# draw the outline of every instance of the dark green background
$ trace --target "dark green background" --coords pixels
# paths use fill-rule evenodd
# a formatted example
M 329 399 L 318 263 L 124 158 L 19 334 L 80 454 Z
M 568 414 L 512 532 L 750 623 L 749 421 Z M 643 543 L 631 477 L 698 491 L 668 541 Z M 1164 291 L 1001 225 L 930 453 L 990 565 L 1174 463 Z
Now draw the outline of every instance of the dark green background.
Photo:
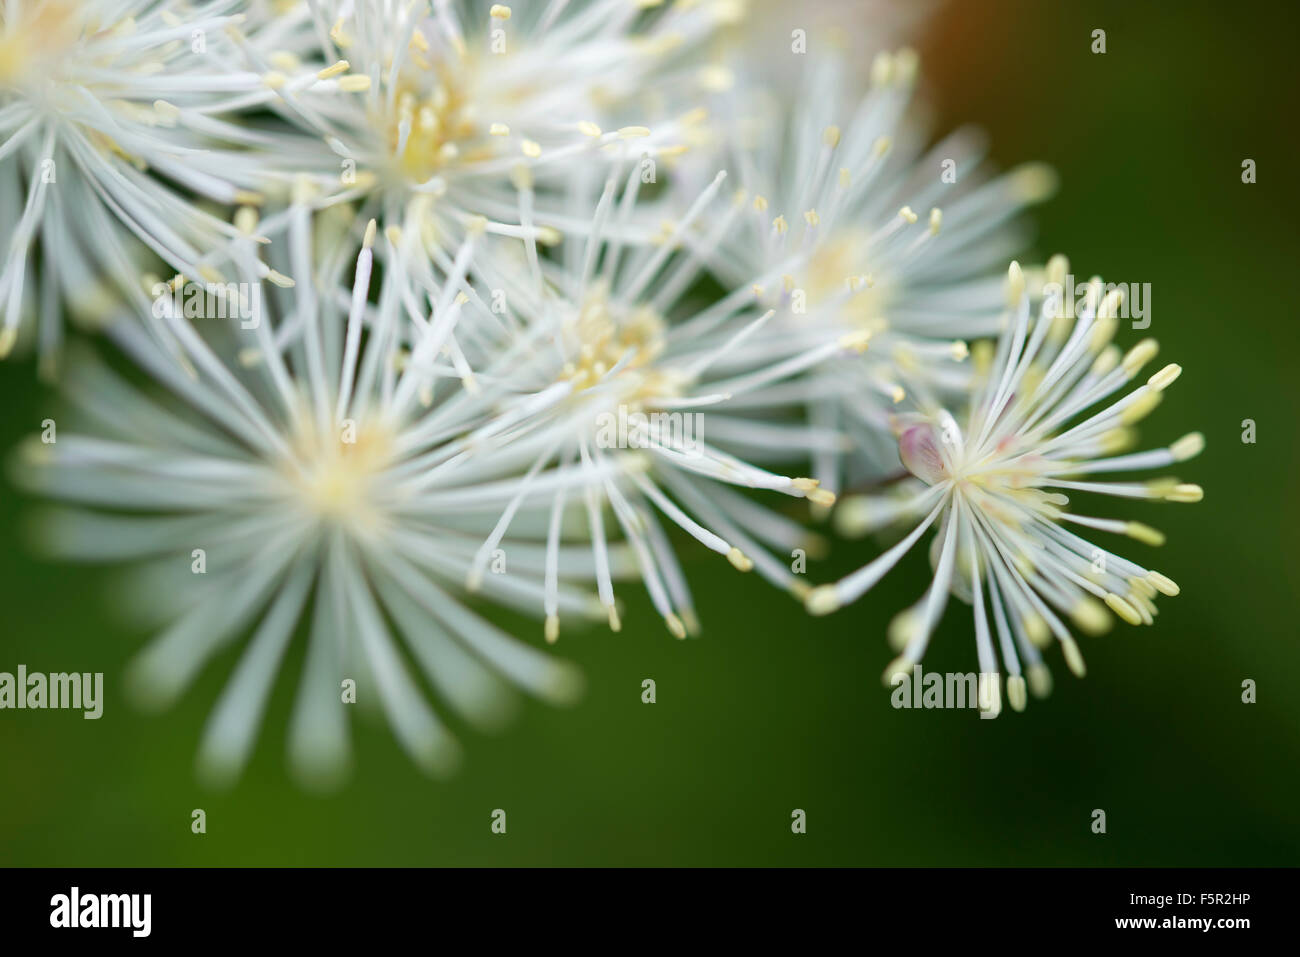
M 1144 429 L 1151 446 L 1201 428 L 1209 449 L 1178 474 L 1207 488 L 1201 505 L 1122 505 L 1117 513 L 1158 525 L 1170 535 L 1162 555 L 1136 542 L 1124 547 L 1180 582 L 1183 596 L 1162 602 L 1158 625 L 1081 641 L 1090 676 L 1076 681 L 1053 652 L 1054 696 L 991 722 L 957 711 L 894 712 L 878 678 L 889 656 L 881 633 L 893 612 L 922 592 L 929 568 L 918 553 L 855 609 L 813 622 L 793 602 L 699 548 L 687 552 L 706 633 L 700 641 L 674 642 L 630 585 L 623 634 L 569 631 L 559 649 L 585 668 L 590 690 L 577 708 L 556 711 L 529 702 L 504 734 L 463 733 L 468 761 L 451 782 L 428 782 L 411 768 L 380 721 L 355 721 L 356 775 L 337 797 L 307 797 L 288 780 L 281 757 L 293 666 L 284 678 L 252 766 L 237 790 L 220 796 L 199 790 L 191 768 L 201 725 L 235 657 L 227 653 L 172 713 L 143 717 L 123 702 L 120 668 L 145 637 L 112 623 L 107 573 L 37 562 L 21 542 L 18 522 L 29 506 L 9 488 L 0 498 L 0 669 L 104 671 L 109 688 L 105 717 L 93 723 L 72 712 L 0 712 L 0 863 L 25 865 L 214 864 L 680 864 L 1295 864 L 1300 862 L 1296 616 L 1296 174 L 1295 19 L 1288 5 L 1019 2 L 944 6 L 921 47 L 943 127 L 971 120 L 987 127 L 1000 163 L 1040 157 L 1060 170 L 1064 188 L 1039 213 L 1039 253 L 1067 252 L 1079 274 L 1154 285 L 1153 333 L 1185 373 Z M 0 368 L 0 444 L 9 449 L 56 407 L 27 364 Z M 953 605 L 931 647 L 926 670 L 974 669 L 969 612 Z M 859 565 L 865 554 L 849 543 L 819 578 Z M 508 835 L 489 833 L 492 809 L 508 810 Z M 190 833 L 190 809 L 207 810 L 208 834 Z M 808 834 L 790 833 L 791 808 L 807 810 Z M 1258 681 L 1259 704 L 1240 703 L 1242 679 Z M 1107 810 L 1108 834 L 1090 833 L 1091 809 Z M 657 680 L 658 704 L 640 703 L 642 678 Z M 1241 160 L 1258 161 L 1258 184 L 1241 184 Z M 1089 52 L 1092 29 L 1107 30 L 1108 53 Z M 1258 422 L 1258 444 L 1241 444 L 1242 419 Z

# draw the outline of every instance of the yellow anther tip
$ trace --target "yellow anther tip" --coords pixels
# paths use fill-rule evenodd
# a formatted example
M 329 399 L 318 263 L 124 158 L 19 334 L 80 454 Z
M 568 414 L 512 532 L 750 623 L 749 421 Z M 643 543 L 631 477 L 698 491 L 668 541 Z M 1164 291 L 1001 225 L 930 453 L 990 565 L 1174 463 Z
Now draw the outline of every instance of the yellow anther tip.
M 1142 618 L 1134 607 L 1122 597 L 1114 593 L 1107 593 L 1104 599 L 1107 606 L 1120 618 L 1131 625 L 1138 625 L 1142 624 Z
M 807 595 L 804 606 L 811 615 L 821 616 L 829 614 L 839 609 L 842 605 L 834 585 L 822 585 L 813 588 Z

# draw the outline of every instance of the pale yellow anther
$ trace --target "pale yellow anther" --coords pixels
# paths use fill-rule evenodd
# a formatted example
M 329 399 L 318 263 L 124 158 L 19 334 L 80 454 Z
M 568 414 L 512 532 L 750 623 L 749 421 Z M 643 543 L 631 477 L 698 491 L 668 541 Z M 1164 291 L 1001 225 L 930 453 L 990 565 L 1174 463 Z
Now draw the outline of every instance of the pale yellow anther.
M 617 633 L 621 631 L 621 620 L 619 614 L 615 605 L 611 604 L 606 606 L 608 615 L 608 621 L 611 631 Z
M 1112 592 L 1107 594 L 1104 599 L 1106 604 L 1116 615 L 1129 624 L 1136 626 L 1142 624 L 1142 618 L 1136 609 L 1122 597 Z
M 805 600 L 805 607 L 810 614 L 820 616 L 830 614 L 842 607 L 836 588 L 832 585 L 822 585 L 813 588 L 808 594 Z
M 508 136 L 510 132 L 510 129 L 508 125 L 500 122 L 496 122 L 489 125 L 489 135 L 496 136 Z
M 531 191 L 534 186 L 534 180 L 531 168 L 526 163 L 520 162 L 513 166 L 510 176 L 512 184 L 519 190 L 523 192 Z
M 1170 452 L 1176 461 L 1186 461 L 1198 455 L 1205 449 L 1205 436 L 1199 432 L 1192 432 L 1182 437 L 1170 446 Z
M 836 148 L 839 144 L 841 136 L 841 131 L 839 127 L 835 125 L 830 125 L 823 130 L 823 142 L 827 147 Z
M 290 277 L 271 268 L 266 275 L 266 279 L 275 285 L 284 288 L 293 288 L 296 282 Z
M 584 135 L 593 138 L 601 136 L 601 128 L 593 122 L 589 121 L 580 121 L 577 125 L 578 131 Z
M 1047 622 L 1038 613 L 1030 612 L 1023 616 L 1022 621 L 1025 633 L 1031 643 L 1040 648 L 1047 647 L 1050 642 L 1051 635 Z
M 1082 597 L 1071 611 L 1072 620 L 1085 632 L 1092 635 L 1100 635 L 1109 630 L 1112 620 L 1101 603 L 1092 597 Z
M 892 145 L 892 138 L 886 135 L 881 135 L 873 144 L 872 152 L 876 158 L 881 158 L 889 151 Z
M 335 22 L 329 31 L 329 35 L 335 44 L 341 48 L 346 48 L 350 46 L 352 42 L 351 36 L 345 32 L 343 27 L 344 19 L 341 15 Z
M 753 206 L 756 211 L 761 213 L 766 211 L 768 207 L 768 200 L 762 194 L 756 194 L 753 202 Z
M 841 167 L 838 174 L 838 184 L 843 189 L 847 189 L 851 186 L 852 180 L 850 172 L 847 168 Z
M 773 229 L 779 234 L 784 234 L 788 228 L 788 224 L 783 215 L 779 215 L 773 220 L 772 225 Z
M 898 211 L 898 216 L 903 220 L 910 225 L 917 223 L 919 216 L 908 206 L 904 206 Z
M 1147 581 L 1162 594 L 1171 597 L 1177 596 L 1180 592 L 1179 586 L 1171 579 L 1155 571 L 1149 571 L 1146 577 Z
M 1112 316 L 1098 318 L 1094 323 L 1089 334 L 1089 349 L 1094 352 L 1103 350 L 1110 344 L 1118 329 L 1118 319 Z
M 811 227 L 815 227 L 819 225 L 820 219 L 816 209 L 810 209 L 804 213 L 805 222 Z
M 1130 349 L 1123 359 L 1122 366 L 1129 379 L 1133 378 L 1141 368 L 1158 354 L 1159 348 L 1156 340 L 1148 338 L 1143 340 Z
M 241 206 L 236 211 L 233 222 L 237 230 L 245 236 L 252 236 L 257 228 L 259 219 L 257 210 L 250 206 Z
M 376 236 L 377 228 L 377 221 L 373 218 L 369 220 L 363 236 L 363 247 L 367 249 L 372 248 Z
M 159 121 L 169 126 L 175 125 L 181 115 L 181 110 L 173 104 L 161 99 L 153 101 L 153 108 L 158 117 Z
M 846 350 L 858 353 L 864 352 L 869 346 L 870 340 L 873 334 L 870 330 L 857 330 L 840 337 L 838 341 L 839 346 Z
M 1125 534 L 1133 539 L 1152 546 L 1162 546 L 1165 542 L 1165 535 L 1158 530 L 1142 523 L 1134 521 L 1128 521 L 1125 527 Z
M 687 630 L 682 620 L 675 613 L 669 613 L 665 618 L 666 625 L 671 633 L 678 639 L 685 639 L 687 635 Z
M 906 396 L 905 390 L 900 385 L 894 385 L 891 390 L 891 401 L 896 405 L 901 403 Z
M 331 65 L 319 71 L 317 74 L 318 79 L 327 80 L 341 75 L 347 72 L 351 68 L 348 60 L 342 58 Z
M 628 126 L 619 129 L 617 132 L 618 137 L 625 140 L 629 139 L 649 137 L 650 133 L 649 128 L 642 126 Z
M 942 212 L 940 208 L 935 207 L 930 211 L 929 220 L 929 230 L 931 235 L 936 235 L 940 232 L 942 221 Z
M 969 348 L 966 341 L 958 340 L 951 343 L 949 351 L 952 358 L 956 361 L 964 361 L 969 355 Z
M 728 552 L 726 558 L 738 571 L 747 572 L 753 569 L 753 561 L 749 558 L 737 547 L 733 546 Z
M 872 63 L 870 73 L 870 80 L 873 86 L 884 86 L 888 84 L 893 74 L 893 59 L 890 53 L 882 51 L 875 56 Z
M 1146 602 L 1152 609 L 1154 606 L 1150 600 L 1155 598 L 1159 591 L 1146 578 L 1130 577 L 1126 579 L 1130 587 L 1131 596 L 1146 600 Z
M 556 643 L 559 637 L 560 623 L 558 616 L 554 614 L 546 615 L 544 630 L 544 636 L 547 643 L 552 644 Z
M 1011 308 L 1018 305 L 1025 291 L 1026 282 L 1024 274 L 1018 262 L 1013 260 L 1008 269 L 1008 275 L 1006 295 L 1006 301 Z
M 534 141 L 526 139 L 521 142 L 520 147 L 522 153 L 533 160 L 541 156 L 541 146 Z
M 1083 678 L 1086 674 L 1086 667 L 1081 653 L 1075 641 L 1068 636 L 1061 639 L 1062 650 L 1068 667 L 1076 677 Z
M 1162 391 L 1170 385 L 1178 378 L 1182 371 L 1181 366 L 1171 363 L 1163 368 L 1149 379 L 1147 384 L 1153 389 L 1158 391 Z
M 1101 435 L 1098 439 L 1099 447 L 1102 453 L 1109 455 L 1113 455 L 1131 448 L 1135 444 L 1137 435 L 1135 430 L 1120 427 L 1109 430 Z
M 270 71 L 262 76 L 262 81 L 263 85 L 272 90 L 279 90 L 288 82 L 288 78 L 285 73 L 278 71 Z
M 1027 690 L 1024 676 L 1014 675 L 1007 678 L 1007 696 L 1012 709 L 1018 712 L 1023 712 L 1027 704 Z
M 913 662 L 900 655 L 889 663 L 882 674 L 882 682 L 887 687 L 895 687 L 908 680 L 912 672 Z
M 1102 349 L 1091 367 L 1090 372 L 1093 376 L 1100 377 L 1105 376 L 1118 367 L 1121 360 L 1121 353 L 1118 347 L 1112 344 Z
M 1098 309 L 1098 319 L 1118 318 L 1124 297 L 1123 289 L 1115 288 L 1105 295 Z
M 1176 486 L 1165 497 L 1166 501 L 1181 503 L 1193 503 L 1200 502 L 1204 496 L 1202 487 L 1196 484 L 1184 483 Z
M 1067 257 L 1061 254 L 1055 254 L 1049 260 L 1046 267 L 1046 282 L 1052 284 L 1063 287 L 1068 276 L 1069 266 Z
M 920 616 L 914 609 L 908 608 L 898 613 L 891 619 L 886 632 L 887 642 L 892 650 L 898 653 L 902 653 L 916 634 L 921 622 Z
M 1055 172 L 1051 167 L 1041 163 L 1031 163 L 1020 167 L 1010 174 L 1013 189 L 1025 203 L 1041 202 L 1051 196 L 1057 188 L 1058 178 Z
M 1144 391 L 1139 393 L 1136 399 L 1121 412 L 1120 421 L 1122 425 L 1131 425 L 1140 421 L 1148 415 L 1160 404 L 1163 399 L 1162 393 L 1158 391 Z
M 337 84 L 338 88 L 345 92 L 364 92 L 369 90 L 371 86 L 371 78 L 367 75 L 349 74 L 338 79 Z
M 1052 691 L 1052 681 L 1050 672 L 1045 665 L 1039 663 L 1031 666 L 1027 669 L 1026 675 L 1030 692 L 1036 698 L 1046 698 Z
M 509 6 L 501 4 L 493 4 L 489 11 L 490 17 L 500 20 L 509 20 L 513 12 Z

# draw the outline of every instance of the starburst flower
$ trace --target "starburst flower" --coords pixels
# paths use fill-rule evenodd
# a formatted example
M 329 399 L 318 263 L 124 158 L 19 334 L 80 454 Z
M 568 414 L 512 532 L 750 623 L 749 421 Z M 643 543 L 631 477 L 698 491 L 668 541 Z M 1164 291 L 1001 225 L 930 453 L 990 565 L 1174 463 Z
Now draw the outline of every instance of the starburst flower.
M 193 194 L 224 204 L 257 201 L 250 189 L 251 165 L 213 143 L 240 144 L 237 127 L 203 111 L 218 97 L 258 86 L 258 76 L 229 69 L 233 54 L 224 31 L 239 20 L 233 0 L 218 0 L 192 8 L 165 0 L 11 0 L 0 16 L 0 229 L 8 242 L 0 268 L 0 358 L 13 348 L 25 314 L 38 308 L 39 348 L 48 370 L 61 340 L 60 305 L 66 299 L 83 318 L 105 318 L 123 297 L 147 317 L 148 302 L 136 284 L 145 248 L 179 272 L 215 278 L 221 251 L 235 237 L 231 224 L 200 209 L 190 198 Z M 37 280 L 31 252 L 37 244 L 43 267 Z
M 927 148 L 912 95 L 919 61 L 906 49 L 875 57 L 866 95 L 852 94 L 843 59 L 829 55 L 807 72 L 795 95 L 740 84 L 715 102 L 721 146 L 742 187 L 732 217 L 709 253 L 709 266 L 729 284 L 766 276 L 764 301 L 782 311 L 777 321 L 726 358 L 730 369 L 767 361 L 800 342 L 856 332 L 871 337 L 863 354 L 817 365 L 798 382 L 749 396 L 745 404 L 755 416 L 767 417 L 790 405 L 801 406 L 815 425 L 850 435 L 852 455 L 828 447 L 817 454 L 813 473 L 825 488 L 838 491 L 864 479 L 877 479 L 898 467 L 888 422 L 905 393 L 900 373 L 934 391 L 958 397 L 965 388 L 966 339 L 994 334 L 1002 305 L 1002 272 L 1025 238 L 1016 216 L 1051 193 L 1055 177 L 1043 165 L 1030 164 L 996 177 L 984 167 L 982 137 L 966 129 Z
M 743 285 L 704 307 L 689 294 L 704 265 L 700 238 L 716 234 L 716 206 L 726 175 L 719 172 L 680 219 L 663 224 L 663 232 L 647 242 L 637 223 L 637 197 L 642 184 L 640 161 L 631 157 L 625 179 L 616 169 L 592 202 L 578 182 L 564 205 L 569 214 L 541 217 L 565 235 L 548 257 L 539 255 L 533 243 L 489 246 L 474 268 L 478 279 L 510 306 L 502 353 L 514 357 L 509 374 L 519 421 L 509 432 L 510 445 L 534 455 L 529 475 L 553 463 L 573 463 L 593 476 L 584 493 L 600 598 L 616 631 L 619 626 L 612 583 L 603 556 L 610 531 L 630 543 L 654 606 L 679 639 L 696 628 L 688 584 L 660 523 L 661 517 L 745 572 L 754 567 L 769 581 L 802 595 L 805 585 L 775 553 L 808 546 L 810 536 L 793 520 L 739 493 L 733 486 L 773 492 L 830 506 L 834 499 L 812 480 L 762 469 L 725 450 L 739 441 L 769 445 L 808 442 L 799 427 L 749 422 L 719 411 L 727 401 L 795 375 L 825 359 L 861 347 L 857 338 L 836 333 L 792 351 L 780 360 L 730 376 L 714 374 L 716 365 L 749 337 L 759 333 L 775 314 L 756 305 L 753 290 Z M 478 553 L 469 582 L 474 583 L 513 516 L 509 507 Z M 549 548 L 561 542 L 560 518 L 571 499 L 555 491 Z M 559 620 L 551 598 L 547 606 L 547 638 L 558 636 Z M 617 527 L 608 529 L 602 513 L 610 506 Z
M 982 674 L 1007 673 L 1007 697 L 1016 711 L 1025 708 L 1026 686 L 1040 696 L 1051 686 L 1040 650 L 1057 641 L 1072 672 L 1084 674 L 1083 657 L 1063 617 L 1091 634 L 1106 630 L 1113 614 L 1132 625 L 1152 624 L 1157 594 L 1178 595 L 1178 586 L 1164 575 L 1095 544 L 1070 529 L 1074 527 L 1131 537 L 1150 546 L 1162 543 L 1163 535 L 1146 525 L 1125 519 L 1097 517 L 1075 510 L 1070 495 L 1092 493 L 1122 498 L 1195 503 L 1203 497 L 1200 487 L 1173 479 L 1099 481 L 1095 475 L 1164 468 L 1199 454 L 1205 443 L 1200 433 L 1191 433 L 1165 448 L 1119 455 L 1134 440 L 1131 427 L 1156 407 L 1182 370 L 1170 363 L 1118 398 L 1158 351 L 1154 340 L 1143 340 L 1124 353 L 1113 343 L 1122 291 L 1093 281 L 1079 313 L 1055 295 L 1032 294 L 1018 265 L 1010 268 L 1008 322 L 993 351 L 985 341 L 973 354 L 976 376 L 973 395 L 962 419 L 924 397 L 897 425 L 900 458 L 916 480 L 910 495 L 845 500 L 846 522 L 862 531 L 901 518 L 923 516 L 904 538 L 870 563 L 835 583 L 814 588 L 806 602 L 811 613 L 824 615 L 852 602 L 874 586 L 934 525 L 938 529 L 931 552 L 935 578 L 918 603 L 895 618 L 888 635 L 899 656 L 886 670 L 886 680 L 919 662 L 952 592 L 973 605 L 977 653 Z M 1059 289 L 1069 268 L 1059 256 L 1047 266 L 1048 290 Z
M 288 11 L 253 25 L 241 46 L 247 67 L 262 75 L 262 92 L 231 103 L 246 108 L 253 98 L 307 136 L 282 136 L 273 149 L 282 170 L 310 174 L 335 201 L 364 197 L 363 217 L 374 216 L 383 227 L 403 221 L 410 203 L 421 199 L 421 236 L 435 264 L 457 247 L 469 221 L 503 208 L 529 222 L 533 191 L 513 188 L 512 173 L 523 166 L 530 184 L 562 179 L 572 163 L 598 163 L 608 150 L 619 155 L 629 139 L 653 155 L 678 151 L 676 120 L 670 118 L 652 130 L 633 120 L 646 111 L 638 102 L 653 88 L 661 111 L 671 111 L 698 83 L 694 70 L 679 64 L 736 13 L 734 4 L 720 0 L 656 7 L 619 0 L 524 5 L 380 0 L 333 0 L 322 4 L 294 4 Z
M 284 240 L 260 245 L 256 212 L 246 206 L 235 219 L 243 236 L 232 251 L 250 290 L 269 272 L 257 254 L 267 248 L 280 266 L 256 324 L 192 325 L 172 311 L 163 315 L 193 369 L 178 364 L 135 324 L 115 324 L 109 333 L 166 392 L 158 398 L 137 390 L 96 362 L 83 364 L 66 384 L 89 428 L 79 434 L 61 431 L 53 445 L 34 444 L 36 466 L 21 472 L 37 491 L 87 508 L 57 514 L 45 530 L 47 543 L 62 555 L 83 559 L 151 561 L 138 594 L 165 627 L 131 667 L 132 682 L 148 703 L 164 706 L 175 700 L 219 651 L 251 630 L 252 635 L 207 726 L 199 768 L 215 781 L 232 779 L 247 761 L 276 674 L 301 622 L 309 621 L 305 662 L 289 735 L 291 763 L 308 784 L 334 781 L 349 755 L 341 683 L 354 678 L 361 700 L 379 701 L 400 743 L 420 767 L 436 774 L 451 766 L 457 746 L 407 670 L 407 654 L 452 709 L 486 721 L 498 710 L 503 681 L 549 700 L 565 701 L 575 692 L 575 672 L 513 639 L 462 603 L 461 590 L 470 561 L 503 506 L 521 507 L 523 533 L 501 543 L 509 574 L 487 575 L 485 594 L 508 605 L 534 609 L 542 596 L 572 614 L 604 615 L 594 600 L 555 579 L 592 572 L 586 552 L 557 556 L 528 537 L 537 524 L 509 448 L 489 441 L 505 427 L 470 399 L 474 382 L 491 387 L 493 366 L 471 339 L 462 350 L 456 340 L 463 311 L 474 308 L 452 283 L 439 291 L 427 319 L 408 315 L 401 272 L 413 259 L 412 238 L 393 226 L 382 238 L 371 220 L 357 257 L 351 294 L 334 295 L 336 275 L 354 246 L 348 212 L 337 206 L 313 219 L 303 184 L 278 224 Z M 529 489 L 540 497 L 602 478 L 599 468 L 530 474 Z M 388 270 L 369 301 L 375 240 L 390 243 Z M 419 327 L 421 347 L 406 353 L 406 323 Z M 476 381 L 467 364 L 480 361 L 484 371 Z M 473 236 L 458 261 L 471 259 Z

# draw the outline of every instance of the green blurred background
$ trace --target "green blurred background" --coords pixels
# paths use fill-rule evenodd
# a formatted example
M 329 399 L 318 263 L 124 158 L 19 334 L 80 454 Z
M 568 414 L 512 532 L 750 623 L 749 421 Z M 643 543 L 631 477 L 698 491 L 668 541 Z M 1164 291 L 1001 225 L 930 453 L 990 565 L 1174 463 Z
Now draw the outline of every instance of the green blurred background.
M 122 699 L 121 667 L 145 637 L 113 623 L 107 572 L 45 564 L 29 556 L 18 529 L 29 504 L 8 487 L 0 500 L 1 669 L 105 671 L 106 716 L 94 723 L 73 712 L 0 712 L 0 863 L 11 865 L 649 865 L 1300 864 L 1300 703 L 1297 693 L 1296 309 L 1287 291 L 1295 273 L 1297 118 L 1293 45 L 1298 23 L 1290 3 L 1054 3 L 1002 0 L 941 6 L 919 45 L 942 129 L 970 121 L 986 127 L 1002 165 L 1040 157 L 1060 170 L 1062 191 L 1038 212 L 1039 254 L 1066 251 L 1078 273 L 1154 285 L 1153 327 L 1165 359 L 1185 366 L 1169 400 L 1143 426 L 1152 446 L 1199 427 L 1208 437 L 1208 452 L 1178 471 L 1208 490 L 1201 505 L 1136 505 L 1130 514 L 1169 533 L 1163 555 L 1135 542 L 1124 547 L 1180 582 L 1183 595 L 1162 602 L 1158 625 L 1081 641 L 1090 676 L 1076 681 L 1052 653 L 1056 693 L 1022 713 L 982 722 L 970 711 L 894 711 L 880 683 L 888 618 L 923 590 L 929 567 L 917 553 L 866 601 L 829 619 L 809 620 L 795 603 L 698 548 L 686 553 L 706 634 L 699 640 L 673 641 L 635 587 L 625 587 L 625 632 L 569 631 L 558 649 L 586 670 L 589 693 L 576 708 L 555 711 L 529 701 L 503 734 L 462 733 L 468 759 L 455 779 L 431 783 L 412 769 L 379 719 L 354 721 L 355 775 L 341 793 L 324 799 L 299 792 L 284 771 L 283 742 L 296 660 L 287 667 L 251 768 L 234 792 L 211 794 L 196 786 L 192 764 L 201 725 L 236 656 L 228 652 L 173 712 L 141 716 Z M 0 446 L 10 448 L 57 407 L 28 364 L 0 369 Z M 975 668 L 968 612 L 952 605 L 926 660 L 927 670 L 966 671 Z M 848 543 L 817 579 L 860 565 L 865 554 Z M 190 810 L 207 810 L 208 834 L 190 833 Z M 1091 809 L 1106 809 L 1108 834 L 1090 833 Z M 1258 161 L 1258 184 L 1241 184 L 1242 159 Z M 492 809 L 508 811 L 508 834 L 491 834 Z M 807 811 L 808 834 L 791 834 L 791 809 Z M 658 703 L 641 704 L 641 680 L 656 679 Z M 1258 704 L 1240 702 L 1242 679 L 1258 682 Z M 1107 54 L 1089 52 L 1094 28 L 1107 30 Z M 1240 442 L 1244 418 L 1258 422 L 1258 444 Z

